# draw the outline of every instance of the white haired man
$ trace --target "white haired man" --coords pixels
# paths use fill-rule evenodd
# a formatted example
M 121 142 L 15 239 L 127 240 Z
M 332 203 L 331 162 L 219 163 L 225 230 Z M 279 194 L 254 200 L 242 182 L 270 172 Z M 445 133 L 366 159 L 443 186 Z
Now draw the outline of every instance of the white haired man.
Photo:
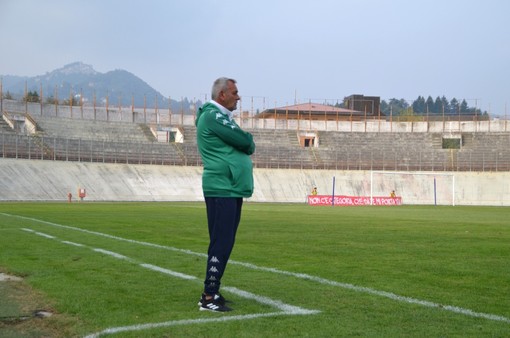
M 207 310 L 217 312 L 232 311 L 230 307 L 226 305 L 228 301 L 219 293 L 222 277 L 234 245 L 236 233 L 240 222 L 243 198 L 252 196 L 253 190 L 253 166 L 250 156 L 255 150 L 255 144 L 251 134 L 241 129 L 234 120 L 232 113 L 237 107 L 237 102 L 240 98 L 235 80 L 223 77 L 215 81 L 212 88 L 212 100 L 204 104 L 198 111 L 195 123 L 197 130 L 197 143 L 203 164 L 202 187 L 206 205 L 209 236 L 208 258 L 203 293 L 199 302 L 200 310 Z

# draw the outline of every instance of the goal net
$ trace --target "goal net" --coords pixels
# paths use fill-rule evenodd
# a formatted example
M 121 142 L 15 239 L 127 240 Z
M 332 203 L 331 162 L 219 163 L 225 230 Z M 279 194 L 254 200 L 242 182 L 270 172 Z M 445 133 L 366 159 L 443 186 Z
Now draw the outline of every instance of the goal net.
M 455 176 L 451 173 L 442 173 L 432 172 L 428 173 L 420 172 L 401 172 L 379 171 L 371 171 L 370 178 L 370 193 L 371 197 L 384 196 L 389 196 L 393 190 L 397 196 L 402 198 L 402 204 L 408 204 L 445 205 L 455 205 Z

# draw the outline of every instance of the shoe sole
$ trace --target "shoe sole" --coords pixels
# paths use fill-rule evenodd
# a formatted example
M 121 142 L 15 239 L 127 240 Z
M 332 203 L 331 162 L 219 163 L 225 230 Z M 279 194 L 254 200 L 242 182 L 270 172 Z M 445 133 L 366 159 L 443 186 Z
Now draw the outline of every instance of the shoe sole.
M 202 302 L 200 299 L 197 304 L 197 305 L 201 307 L 202 306 Z M 232 303 L 232 301 L 228 300 L 226 300 L 224 305 L 228 303 Z
M 201 311 L 207 311 L 211 312 L 220 313 L 229 312 L 233 310 L 234 309 L 228 308 L 228 310 L 222 311 L 215 310 L 207 308 L 200 306 L 199 309 Z

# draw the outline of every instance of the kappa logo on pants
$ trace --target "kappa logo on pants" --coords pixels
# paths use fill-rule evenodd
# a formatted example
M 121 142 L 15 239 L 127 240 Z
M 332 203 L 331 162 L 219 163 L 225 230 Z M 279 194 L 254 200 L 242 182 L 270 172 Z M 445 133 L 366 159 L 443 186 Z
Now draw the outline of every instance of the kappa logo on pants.
M 218 263 L 220 262 L 217 258 L 216 256 L 213 256 L 210 260 L 209 262 L 212 263 Z
M 217 273 L 218 271 L 218 269 L 214 266 L 212 266 L 209 270 L 209 272 Z

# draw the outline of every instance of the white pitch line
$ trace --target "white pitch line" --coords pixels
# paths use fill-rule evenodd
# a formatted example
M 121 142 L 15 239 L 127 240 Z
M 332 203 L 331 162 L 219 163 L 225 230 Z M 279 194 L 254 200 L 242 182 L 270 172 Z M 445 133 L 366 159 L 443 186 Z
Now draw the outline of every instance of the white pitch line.
M 99 236 L 120 241 L 156 248 L 192 255 L 203 257 L 207 257 L 207 254 L 202 253 L 198 253 L 190 250 L 171 247 L 152 243 L 128 239 L 104 233 L 93 231 L 75 227 L 60 224 L 51 222 L 29 217 L 4 213 L 0 213 L 0 215 L 27 220 L 48 225 L 61 228 L 85 233 Z
M 34 230 L 26 228 L 21 228 L 21 230 L 28 232 L 34 233 L 35 234 L 39 236 L 51 239 L 55 239 L 55 237 L 44 233 L 38 232 Z
M 166 274 L 183 279 L 188 280 L 197 280 L 199 279 L 194 276 L 192 276 L 177 272 L 160 267 L 150 264 L 145 264 L 140 264 L 140 266 L 141 266 L 148 269 Z
M 106 329 L 100 332 L 95 333 L 85 336 L 90 338 L 108 334 L 112 334 L 120 332 L 133 331 L 137 331 L 170 326 L 190 324 L 196 323 L 224 321 L 231 320 L 242 320 L 281 315 L 308 315 L 320 313 L 318 310 L 310 310 L 286 304 L 278 300 L 274 300 L 267 297 L 261 296 L 232 287 L 224 287 L 223 289 L 241 297 L 254 300 L 262 304 L 271 306 L 280 310 L 282 312 L 270 313 L 264 313 L 236 316 L 228 316 L 215 319 L 195 319 L 172 321 L 157 323 L 142 324 L 120 327 Z M 197 277 L 188 275 L 174 271 L 150 264 L 142 263 L 139 266 L 186 280 L 194 280 L 198 281 Z M 92 251 L 105 254 L 114 258 L 136 263 L 136 260 L 130 258 L 124 255 L 104 249 L 89 247 Z M 85 245 L 68 241 L 60 240 L 57 237 L 38 232 L 31 229 L 23 228 L 22 230 L 36 234 L 51 239 L 53 239 L 65 244 L 75 245 L 86 247 Z
M 302 273 L 298 273 L 281 270 L 275 268 L 263 267 L 248 263 L 230 260 L 228 264 L 236 264 L 250 269 L 294 277 L 305 280 L 309 280 L 320 284 L 338 287 L 358 292 L 370 294 L 390 299 L 401 302 L 439 309 L 477 318 L 482 318 L 495 321 L 510 323 L 510 318 L 498 315 L 478 312 L 465 308 L 449 305 L 445 305 L 429 301 L 398 295 L 393 293 L 336 281 L 330 280 L 323 278 Z M 23 216 L 0 213 L 0 215 L 24 219 L 53 226 L 86 233 L 145 246 L 153 247 L 203 257 L 208 255 L 187 250 L 140 241 L 133 240 L 102 233 L 74 227 Z
M 98 248 L 93 248 L 92 250 L 97 252 L 112 256 L 113 257 L 124 260 L 130 260 L 129 258 L 125 256 L 111 251 Z
M 263 304 L 278 308 L 283 312 L 289 314 L 303 315 L 316 314 L 320 312 L 316 310 L 310 310 L 286 304 L 278 300 L 275 300 L 238 289 L 234 287 L 226 287 L 226 286 L 222 289 L 237 295 L 243 298 L 252 299 L 257 301 Z
M 468 309 L 449 305 L 445 305 L 433 302 L 395 294 L 390 292 L 377 290 L 371 288 L 353 285 L 353 284 L 339 282 L 323 278 L 302 273 L 297 273 L 266 267 L 260 267 L 249 263 L 237 262 L 232 263 L 237 264 L 254 270 L 265 271 L 311 281 L 319 283 L 324 285 L 328 285 L 342 288 L 383 297 L 396 301 L 419 305 L 427 307 L 435 308 L 469 316 L 503 322 L 510 323 L 510 318 L 498 315 L 478 312 Z
M 77 243 L 69 241 L 66 241 L 64 240 L 60 242 L 63 242 L 61 243 L 72 245 L 78 247 L 84 247 L 84 245 L 82 244 Z
M 218 317 L 219 318 L 209 318 L 191 319 L 179 320 L 156 323 L 150 323 L 119 327 L 109 328 L 102 331 L 85 336 L 84 338 L 96 338 L 106 334 L 114 334 L 122 332 L 140 331 L 158 328 L 176 326 L 180 325 L 201 324 L 207 323 L 222 322 L 244 320 L 254 319 L 258 318 L 280 316 L 289 314 L 282 312 L 275 312 L 271 313 L 263 313 L 243 315 Z

